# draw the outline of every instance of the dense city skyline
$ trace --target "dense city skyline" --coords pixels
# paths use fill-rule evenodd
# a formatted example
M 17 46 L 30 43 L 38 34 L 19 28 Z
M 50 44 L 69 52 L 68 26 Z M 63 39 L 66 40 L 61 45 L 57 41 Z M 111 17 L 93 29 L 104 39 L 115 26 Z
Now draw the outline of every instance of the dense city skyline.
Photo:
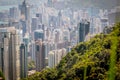
M 33 1 L 27 0 L 16 1 L 12 0 L 13 1 L 5 0 L 0 0 L 0 7 L 1 5 L 0 12 L 0 65 L 0 69 L 3 73 L 5 75 L 5 79 L 8 80 L 19 80 L 35 73 L 36 72 L 40 72 L 45 69 L 48 68 L 54 68 L 60 63 L 62 59 L 72 51 L 74 47 L 81 43 L 81 44 L 85 42 L 89 41 L 97 35 L 103 34 L 107 34 L 109 31 L 107 32 L 106 28 L 111 29 L 112 27 L 115 23 L 120 21 L 120 7 L 117 0 L 105 0 L 107 1 L 101 0 L 75 0 L 77 1 L 70 0 L 64 1 L 66 0 L 45 0 L 47 1 L 41 0 L 37 0 Z M 85 50 L 84 44 L 83 46 L 79 49 Z

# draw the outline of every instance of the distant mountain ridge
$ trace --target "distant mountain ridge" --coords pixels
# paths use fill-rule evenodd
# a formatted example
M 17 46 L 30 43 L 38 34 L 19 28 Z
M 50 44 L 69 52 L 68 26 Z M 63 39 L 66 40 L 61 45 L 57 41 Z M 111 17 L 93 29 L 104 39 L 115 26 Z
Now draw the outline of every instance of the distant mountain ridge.
M 106 9 L 110 9 L 116 6 L 120 5 L 119 1 L 120 3 L 120 0 L 69 0 L 69 4 L 68 5 L 72 7 L 74 6 L 76 8 L 80 7 L 78 8 L 83 7 L 94 7 Z

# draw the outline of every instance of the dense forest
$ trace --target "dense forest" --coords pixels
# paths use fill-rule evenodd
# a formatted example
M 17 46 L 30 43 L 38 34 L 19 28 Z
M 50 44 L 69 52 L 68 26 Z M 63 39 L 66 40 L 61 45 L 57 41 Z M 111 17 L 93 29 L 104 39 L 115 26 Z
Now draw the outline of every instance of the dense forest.
M 28 77 L 28 78 L 22 80 L 120 80 L 120 23 L 118 23 L 112 27 L 106 27 L 104 30 L 104 34 L 102 33 L 98 35 L 97 35 L 89 41 L 88 42 L 84 42 L 80 43 L 75 47 L 72 50 L 72 51 L 67 54 L 55 68 L 49 69 L 50 68 L 45 69 L 40 72 L 35 73 L 35 74 Z

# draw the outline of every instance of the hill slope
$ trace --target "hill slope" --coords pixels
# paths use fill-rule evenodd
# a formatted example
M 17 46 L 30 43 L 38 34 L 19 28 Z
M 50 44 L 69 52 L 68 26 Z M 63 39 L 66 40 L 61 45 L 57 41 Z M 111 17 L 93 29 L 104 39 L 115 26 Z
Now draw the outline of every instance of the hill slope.
M 73 48 L 71 52 L 66 55 L 67 56 L 63 58 L 56 68 L 50 69 L 44 69 L 43 71 L 35 73 L 34 75 L 28 77 L 28 78 L 22 80 L 120 80 L 120 45 L 120 23 L 119 23 L 114 26 L 114 27 L 110 29 L 106 29 L 106 32 L 109 34 L 103 34 L 97 35 L 88 42 L 84 42 L 80 43 L 75 47 Z

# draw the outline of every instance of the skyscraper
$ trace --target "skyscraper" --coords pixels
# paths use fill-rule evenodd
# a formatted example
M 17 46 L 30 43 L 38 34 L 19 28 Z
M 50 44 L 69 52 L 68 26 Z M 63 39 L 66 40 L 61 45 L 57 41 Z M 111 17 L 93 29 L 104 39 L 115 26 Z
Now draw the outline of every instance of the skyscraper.
M 30 22 L 31 24 L 30 17 L 30 7 L 27 3 L 26 0 L 24 0 L 22 4 L 23 5 L 19 5 L 19 8 L 21 12 L 21 19 L 24 23 L 25 22 L 26 27 L 25 25 L 26 30 L 25 34 L 26 32 L 31 33 L 31 26 Z M 23 28 L 23 30 L 24 30 L 24 29 Z
M 44 33 L 42 29 L 38 30 L 35 30 L 34 33 L 34 40 L 37 40 L 41 39 L 43 42 L 44 38 Z
M 104 29 L 107 25 L 108 27 L 108 18 L 102 18 L 101 21 L 101 29 L 102 33 Z
M 36 58 L 36 69 L 37 71 L 41 71 L 45 66 L 45 48 L 43 43 L 42 40 L 37 40 L 35 43 L 36 51 L 35 49 L 36 56 L 35 54 Z
M 48 66 L 52 68 L 53 67 L 55 66 L 55 62 L 54 53 L 53 51 L 50 51 L 48 57 Z
M 32 32 L 38 28 L 38 20 L 35 16 L 35 18 L 32 18 L 31 28 Z
M 52 7 L 53 5 L 53 0 L 49 0 L 47 1 L 48 7 Z
M 0 40 L 0 69 L 1 67 L 3 74 L 4 72 L 5 78 L 7 80 L 19 80 L 20 78 L 20 66 L 19 61 L 20 63 L 19 58 L 19 43 L 18 38 L 19 40 L 18 36 L 17 31 L 14 27 L 6 27 L 4 28 L 0 28 L 0 37 L 1 35 Z
M 9 9 L 9 14 L 10 18 L 12 21 L 19 20 L 19 12 L 18 8 L 14 7 L 13 7 Z
M 27 46 L 26 44 L 21 44 L 20 49 L 20 77 L 22 78 L 26 78 L 27 76 L 28 67 L 27 66 L 27 48 L 26 50 Z
M 42 13 L 37 13 L 36 16 L 38 18 L 38 22 L 42 24 L 42 15 L 43 17 Z
M 85 36 L 89 33 L 90 23 L 88 21 L 84 20 L 81 21 L 83 22 L 80 22 L 78 26 L 79 30 L 79 42 L 83 42 L 85 40 Z
M 36 60 L 35 55 L 35 41 L 31 41 L 31 57 L 34 62 L 35 62 L 35 58 Z
M 24 16 L 25 18 L 25 20 L 29 20 L 30 18 L 30 7 L 27 3 L 26 0 L 24 0 L 22 4 L 23 5 L 19 5 L 19 9 L 21 10 L 21 16 Z
M 116 6 L 115 8 L 111 9 L 111 10 L 108 14 L 108 19 L 109 25 L 112 25 L 116 23 L 116 22 L 120 22 L 120 6 Z M 119 0 L 117 1 L 120 2 Z
M 61 11 L 59 11 L 58 16 L 58 26 L 61 27 L 62 25 L 62 15 Z
M 54 50 L 50 51 L 48 55 L 48 66 L 51 68 L 55 67 L 66 54 L 66 49 L 64 48 L 56 50 Z

